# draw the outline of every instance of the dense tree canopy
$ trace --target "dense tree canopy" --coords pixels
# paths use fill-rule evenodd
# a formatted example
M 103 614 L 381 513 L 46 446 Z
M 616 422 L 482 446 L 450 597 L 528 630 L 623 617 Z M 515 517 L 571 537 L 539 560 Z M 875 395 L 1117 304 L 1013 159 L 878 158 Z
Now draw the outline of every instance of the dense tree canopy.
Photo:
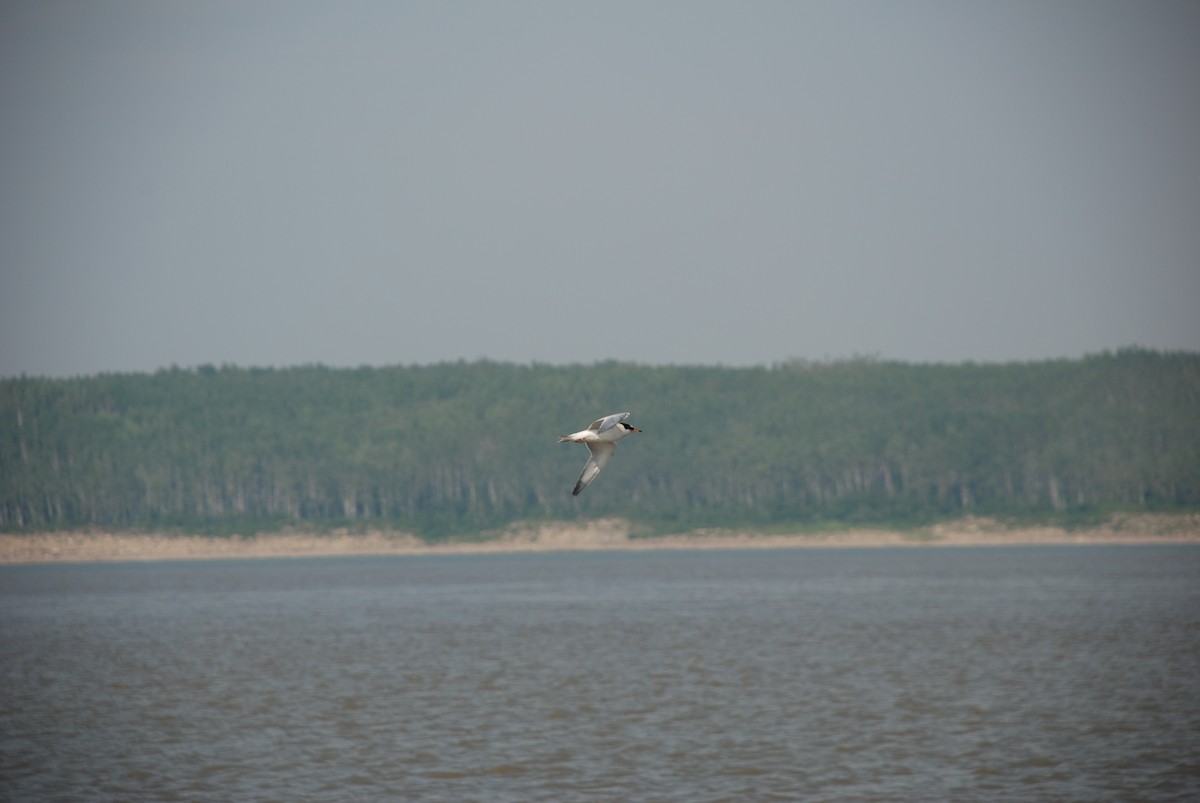
M 901 523 L 967 513 L 1022 515 L 1129 507 L 1200 508 L 1200 355 L 1132 349 L 1074 360 L 1002 364 L 923 365 L 876 361 L 792 362 L 767 368 L 651 367 L 611 361 L 588 366 L 511 365 L 486 362 L 340 370 L 317 366 L 281 369 L 201 368 L 69 379 L 17 378 L 0 381 L 0 527 L 11 530 L 88 525 L 233 530 L 306 522 L 321 526 L 365 521 L 434 535 L 499 527 L 518 520 L 617 515 L 665 529 L 826 521 Z M 582 496 L 570 492 L 587 454 L 581 446 L 556 444 L 556 437 L 620 409 L 645 433 L 623 441 L 616 459 Z

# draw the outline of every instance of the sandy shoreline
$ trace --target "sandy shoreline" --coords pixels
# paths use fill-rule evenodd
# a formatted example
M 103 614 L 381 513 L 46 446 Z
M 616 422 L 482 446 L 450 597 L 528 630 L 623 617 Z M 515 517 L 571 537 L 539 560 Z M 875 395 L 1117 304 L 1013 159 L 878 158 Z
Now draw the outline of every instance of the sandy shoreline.
M 274 533 L 248 538 L 219 538 L 199 536 L 97 531 L 27 534 L 0 534 L 0 564 L 78 563 L 337 556 L 489 554 L 579 551 L 620 551 L 840 547 L 927 547 L 1090 544 L 1200 544 L 1200 515 L 1176 516 L 1143 515 L 1117 518 L 1095 529 L 1069 531 L 1053 527 L 1009 529 L 987 519 L 969 519 L 911 532 L 864 529 L 825 534 L 770 535 L 724 531 L 701 531 L 684 535 L 630 538 L 628 524 L 618 520 L 549 524 L 512 530 L 487 541 L 428 544 L 409 534 L 392 532 Z

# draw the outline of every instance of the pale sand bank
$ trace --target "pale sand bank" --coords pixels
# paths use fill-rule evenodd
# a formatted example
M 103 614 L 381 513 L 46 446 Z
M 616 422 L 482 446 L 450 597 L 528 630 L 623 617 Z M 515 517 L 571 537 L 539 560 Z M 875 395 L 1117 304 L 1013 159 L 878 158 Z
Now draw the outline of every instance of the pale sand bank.
M 96 531 L 20 535 L 0 534 L 0 564 L 71 563 L 330 556 L 484 554 L 576 551 L 612 551 L 840 547 L 923 547 L 1092 544 L 1200 544 L 1200 513 L 1184 516 L 1120 516 L 1095 529 L 1070 531 L 1053 527 L 1009 529 L 987 519 L 970 518 L 913 532 L 864 529 L 825 534 L 770 535 L 724 531 L 700 531 L 684 535 L 631 538 L 628 524 L 618 520 L 549 524 L 511 530 L 487 541 L 426 544 L 410 534 L 378 531 L 356 534 L 341 532 L 320 535 L 303 533 L 264 534 L 250 538 L 231 538 Z

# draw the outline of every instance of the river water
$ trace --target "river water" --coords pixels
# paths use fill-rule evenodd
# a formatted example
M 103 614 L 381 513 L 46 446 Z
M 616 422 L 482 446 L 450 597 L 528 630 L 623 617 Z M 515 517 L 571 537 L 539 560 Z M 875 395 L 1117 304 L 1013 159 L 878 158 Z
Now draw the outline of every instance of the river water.
M 801 550 L 354 558 L 0 568 L 0 800 L 376 801 L 1126 800 L 1200 800 L 1200 547 L 1147 546 Z

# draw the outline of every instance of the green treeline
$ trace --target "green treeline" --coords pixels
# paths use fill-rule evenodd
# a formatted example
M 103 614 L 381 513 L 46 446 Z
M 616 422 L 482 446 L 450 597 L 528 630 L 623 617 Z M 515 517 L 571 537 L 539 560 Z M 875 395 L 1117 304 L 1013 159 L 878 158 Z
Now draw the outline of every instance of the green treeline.
M 898 524 L 965 514 L 1023 516 L 1130 508 L 1169 510 L 1200 508 L 1200 354 L 1129 349 L 1080 359 L 1004 364 L 927 365 L 877 361 L 793 362 L 768 368 L 654 367 L 614 362 L 583 366 L 514 365 L 485 362 L 360 369 L 211 367 L 69 379 L 19 378 L 0 380 L 0 529 L 18 530 L 86 525 L 240 531 L 308 523 L 319 527 L 369 522 L 434 536 L 496 528 L 518 521 L 618 515 L 660 529 L 836 522 Z M 555 439 L 618 409 L 645 432 L 622 442 L 615 460 L 583 495 L 570 496 L 587 450 Z

